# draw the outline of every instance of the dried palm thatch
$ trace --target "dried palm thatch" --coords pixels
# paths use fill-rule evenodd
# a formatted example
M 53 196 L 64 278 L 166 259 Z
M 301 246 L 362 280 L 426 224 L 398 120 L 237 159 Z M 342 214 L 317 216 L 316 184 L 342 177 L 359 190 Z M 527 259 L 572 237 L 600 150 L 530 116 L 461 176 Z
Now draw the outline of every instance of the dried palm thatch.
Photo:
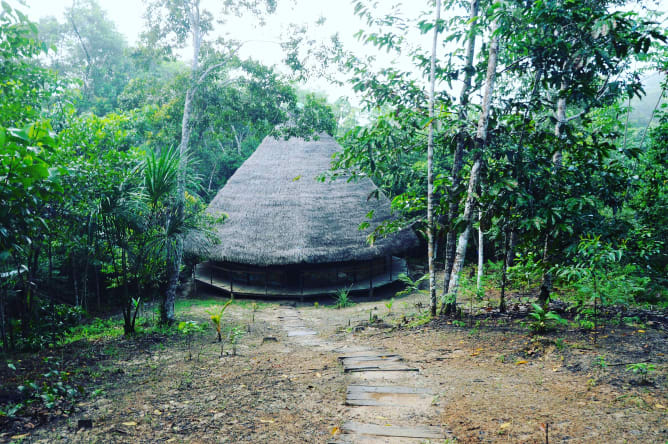
M 220 242 L 214 245 L 203 238 L 190 238 L 186 245 L 187 252 L 216 261 L 265 266 L 307 263 L 311 264 L 367 260 L 380 256 L 395 254 L 415 246 L 418 241 L 412 230 L 407 229 L 378 240 L 372 246 L 367 243 L 367 235 L 382 222 L 392 217 L 389 199 L 379 192 L 377 197 L 370 197 L 377 188 L 368 178 L 349 182 L 344 179 L 321 182 L 315 178 L 329 169 L 333 154 L 342 149 L 331 136 L 323 135 L 317 140 L 306 141 L 297 137 L 286 140 L 267 137 L 252 155 L 235 173 L 212 201 L 207 211 L 216 216 L 224 212 L 229 218 L 213 229 Z M 369 221 L 370 227 L 361 231 L 357 228 L 363 221 Z M 373 220 L 365 217 L 373 209 Z

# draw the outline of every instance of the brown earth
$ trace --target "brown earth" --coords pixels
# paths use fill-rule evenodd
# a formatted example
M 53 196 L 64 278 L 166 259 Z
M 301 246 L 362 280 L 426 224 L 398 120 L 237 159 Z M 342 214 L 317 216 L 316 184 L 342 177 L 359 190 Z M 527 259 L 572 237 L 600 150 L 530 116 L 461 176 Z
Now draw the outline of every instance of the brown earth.
M 192 361 L 182 338 L 157 334 L 79 342 L 52 352 L 89 395 L 75 405 L 72 412 L 31 407 L 25 416 L 14 420 L 0 419 L 0 440 L 35 442 L 147 442 L 326 443 L 347 419 L 351 411 L 343 405 L 347 384 L 355 382 L 354 375 L 343 374 L 332 347 L 362 344 L 402 355 L 408 365 L 420 368 L 420 383 L 437 393 L 422 423 L 440 423 L 461 442 L 545 442 L 544 425 L 548 426 L 550 442 L 663 443 L 668 439 L 666 366 L 667 336 L 662 323 L 606 326 L 597 336 L 596 345 L 588 332 L 562 328 L 542 336 L 528 334 L 521 306 L 515 315 L 501 316 L 485 312 L 470 320 L 472 327 L 455 325 L 449 320 L 440 320 L 417 326 L 425 295 L 414 295 L 394 301 L 390 312 L 384 300 L 368 301 L 340 310 L 302 303 L 297 308 L 304 325 L 317 331 L 327 347 L 288 337 L 278 303 L 262 307 L 252 319 L 249 306 L 233 306 L 226 312 L 227 320 L 251 329 L 241 338 L 237 356 L 220 357 L 220 348 L 211 330 L 194 340 Z M 27 375 L 44 370 L 43 354 L 17 361 L 18 372 L 0 370 L 5 391 L 10 391 Z M 207 306 L 203 302 L 179 314 L 180 319 L 208 322 Z M 627 364 L 647 361 L 656 367 L 645 380 L 626 370 Z M 79 419 L 91 419 L 93 429 L 77 430 Z M 368 322 L 373 314 L 383 321 Z M 353 418 L 373 422 L 375 418 Z M 278 341 L 263 341 L 272 336 Z

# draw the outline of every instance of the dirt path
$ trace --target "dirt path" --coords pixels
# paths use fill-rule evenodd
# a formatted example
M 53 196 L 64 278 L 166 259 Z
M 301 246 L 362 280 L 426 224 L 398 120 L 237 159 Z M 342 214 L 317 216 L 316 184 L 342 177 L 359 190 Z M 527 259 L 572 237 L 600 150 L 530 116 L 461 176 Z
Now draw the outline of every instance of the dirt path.
M 339 340 L 327 340 L 321 337 L 313 327 L 307 326 L 300 310 L 290 307 L 282 307 L 278 317 L 289 339 L 305 347 L 312 347 L 336 353 L 346 375 L 346 398 L 345 403 L 348 408 L 344 415 L 347 420 L 341 426 L 332 430 L 333 439 L 328 442 L 339 444 L 348 443 L 371 444 L 380 443 L 399 444 L 423 443 L 427 440 L 444 440 L 447 436 L 439 425 L 427 424 L 423 422 L 425 418 L 434 417 L 435 412 L 431 402 L 436 393 L 425 387 L 426 383 L 420 376 L 418 369 L 407 364 L 401 356 L 383 350 L 362 345 L 351 345 Z

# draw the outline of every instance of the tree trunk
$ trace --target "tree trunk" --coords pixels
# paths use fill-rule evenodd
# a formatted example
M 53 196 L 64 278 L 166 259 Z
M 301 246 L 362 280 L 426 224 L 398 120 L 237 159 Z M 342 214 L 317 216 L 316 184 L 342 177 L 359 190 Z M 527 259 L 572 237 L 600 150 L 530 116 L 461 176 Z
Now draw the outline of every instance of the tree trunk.
M 241 156 L 242 150 L 241 140 L 240 139 L 237 133 L 236 129 L 234 125 L 230 125 L 232 129 L 235 141 L 237 148 L 237 152 L 239 156 Z
M 124 320 L 124 331 L 125 335 L 129 335 L 134 333 L 134 329 L 131 324 L 131 317 L 132 303 L 130 299 L 127 278 L 127 257 L 125 249 L 122 249 L 122 265 L 121 263 L 122 271 L 123 288 L 124 308 L 123 312 Z
M 197 85 L 197 73 L 199 66 L 199 56 L 202 38 L 200 24 L 199 1 L 195 1 L 192 9 L 188 11 L 190 23 L 192 29 L 193 57 L 191 64 L 191 82 L 186 92 L 183 112 L 181 141 L 179 147 L 179 163 L 177 179 L 177 213 L 176 217 L 181 220 L 184 214 L 185 198 L 185 187 L 186 167 L 185 163 L 191 132 L 190 124 L 193 98 Z M 168 286 L 163 301 L 163 306 L 161 310 L 161 323 L 171 324 L 176 320 L 174 307 L 181 263 L 183 250 L 183 240 L 179 235 L 176 240 L 175 253 L 168 255 L 167 273 L 168 277 Z
M 484 242 L 484 238 L 482 228 L 482 210 L 479 210 L 478 217 L 479 222 L 478 233 L 478 259 L 477 282 L 477 290 L 480 295 L 482 287 L 482 283 L 484 263 L 484 248 L 483 246 Z
M 544 267 L 547 267 L 543 274 L 540 289 L 539 299 L 540 303 L 544 306 L 548 303 L 552 286 L 552 277 L 551 272 L 549 269 L 548 258 L 549 236 L 549 232 L 545 235 L 543 251 L 543 255 L 542 259 Z
M 506 312 L 506 306 L 505 295 L 507 283 L 507 272 L 509 261 L 510 254 L 509 253 L 509 245 L 511 241 L 511 236 L 513 235 L 508 235 L 508 233 L 505 233 L 504 238 L 504 259 L 502 271 L 502 276 L 500 296 L 499 306 L 499 310 L 502 314 Z
M 468 137 L 465 130 L 465 125 L 462 125 L 459 132 L 455 149 L 451 174 L 452 183 L 449 194 L 449 202 L 447 222 L 450 226 L 446 238 L 443 294 L 447 293 L 450 280 L 450 275 L 454 261 L 456 245 L 456 231 L 453 224 L 458 212 L 459 204 L 457 197 L 457 191 L 461 182 L 460 174 L 463 164 L 463 160 Z M 471 0 L 470 9 L 470 23 L 469 36 L 466 43 L 465 60 L 463 84 L 460 93 L 460 105 L 458 117 L 463 123 L 468 117 L 468 105 L 473 75 L 475 70 L 473 65 L 475 46 L 474 19 L 478 16 L 479 6 L 479 0 Z
M 3 352 L 7 352 L 9 348 L 8 343 L 6 332 L 5 313 L 5 306 L 6 292 L 7 292 L 6 288 L 2 288 L 0 294 L 0 338 L 2 341 L 2 348 Z
M 542 305 L 546 305 L 549 300 L 552 287 L 552 277 L 548 262 L 549 258 L 549 225 L 545 236 L 543 252 L 543 264 L 546 268 L 542 277 L 540 289 L 539 300 Z M 562 81 L 557 102 L 556 122 L 554 132 L 555 137 L 559 140 L 563 137 L 563 129 L 566 119 L 566 109 L 567 103 L 565 93 L 569 83 Z M 563 159 L 561 150 L 559 146 L 552 158 L 553 165 L 557 170 L 561 168 Z
M 429 276 L 430 311 L 433 317 L 436 315 L 437 303 L 435 283 L 434 254 L 434 229 L 433 206 L 433 159 L 434 105 L 435 75 L 436 66 L 435 65 L 439 24 L 440 20 L 441 0 L 437 0 L 436 5 L 436 16 L 431 57 L 430 78 L 429 105 L 429 122 L 427 172 L 428 184 L 427 207 L 428 258 Z
M 75 299 L 74 304 L 75 306 L 79 307 L 80 305 L 80 301 L 78 287 L 78 279 L 76 270 L 77 270 L 74 254 L 71 254 L 72 277 L 73 283 L 73 290 Z
M 554 132 L 557 139 L 561 139 L 562 135 L 563 126 L 566 120 L 566 110 L 567 102 L 565 94 L 568 84 L 565 80 L 562 81 L 557 102 L 556 122 Z M 562 163 L 562 152 L 559 148 L 554 154 L 552 160 L 553 163 L 556 168 L 560 168 Z
M 459 277 L 463 264 L 470 234 L 475 203 L 475 195 L 480 177 L 480 173 L 482 165 L 482 152 L 486 143 L 488 126 L 491 107 L 491 101 L 494 89 L 499 48 L 499 39 L 496 33 L 499 24 L 495 20 L 490 31 L 491 39 L 489 50 L 485 92 L 483 99 L 481 113 L 476 134 L 474 163 L 471 169 L 463 218 L 466 226 L 458 239 L 456 253 L 450 278 L 450 284 L 447 291 L 448 301 L 446 312 L 453 313 L 456 308 L 456 300 L 459 283 Z

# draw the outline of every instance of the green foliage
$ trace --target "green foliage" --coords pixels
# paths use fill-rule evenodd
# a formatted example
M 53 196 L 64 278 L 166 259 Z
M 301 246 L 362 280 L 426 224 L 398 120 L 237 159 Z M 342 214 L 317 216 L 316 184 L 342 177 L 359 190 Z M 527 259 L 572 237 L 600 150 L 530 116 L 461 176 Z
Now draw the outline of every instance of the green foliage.
M 71 327 L 64 335 L 59 345 L 64 345 L 78 341 L 83 339 L 91 341 L 103 338 L 117 337 L 123 334 L 122 324 L 119 320 L 115 320 L 111 318 L 94 318 L 88 323 L 83 323 L 79 325 Z
M 23 393 L 27 398 L 26 405 L 38 402 L 48 409 L 60 408 L 67 412 L 72 408 L 75 402 L 84 392 L 81 386 L 72 386 L 69 380 L 71 375 L 67 372 L 51 368 L 47 373 L 42 375 L 41 381 L 36 381 L 28 380 L 18 387 L 19 391 Z M 52 366 L 57 367 L 58 363 L 46 358 Z
M 336 299 L 335 306 L 337 309 L 349 307 L 355 304 L 349 298 L 349 289 L 339 289 L 336 293 Z
M 596 328 L 597 316 L 596 303 L 606 305 L 617 304 L 628 305 L 636 302 L 644 293 L 649 282 L 649 278 L 635 275 L 635 266 L 630 264 L 625 266 L 620 265 L 623 253 L 627 248 L 625 243 L 619 248 L 615 248 L 609 243 L 601 241 L 600 236 L 588 236 L 581 238 L 573 265 L 561 268 L 559 275 L 569 281 L 575 290 L 574 304 L 578 314 L 576 318 L 581 328 L 591 330 Z
M 563 338 L 557 338 L 555 341 L 555 346 L 558 351 L 563 351 L 564 347 L 565 347 L 564 340 Z
M 595 360 L 595 365 L 601 369 L 605 369 L 607 367 L 607 363 L 605 359 L 605 355 L 600 355 L 602 356 L 598 356 Z
M 518 288 L 522 288 L 526 294 L 530 289 L 534 287 L 541 278 L 544 271 L 540 260 L 535 253 L 530 252 L 525 255 L 519 254 L 514 260 L 514 265 L 507 268 L 507 271 L 509 280 L 514 283 Z
M 202 333 L 207 329 L 207 324 L 201 324 L 195 321 L 189 320 L 191 321 L 182 321 L 178 323 L 177 330 L 185 339 L 188 350 L 188 360 L 192 360 L 192 343 L 194 336 Z
M 552 311 L 546 311 L 541 305 L 534 303 L 532 305 L 533 309 L 529 314 L 529 316 L 532 320 L 529 325 L 530 330 L 537 333 L 542 333 L 551 329 L 558 325 L 567 325 L 568 321 Z
M 229 341 L 232 346 L 232 355 L 236 357 L 237 351 L 237 346 L 238 342 L 243 335 L 244 334 L 243 330 L 239 327 L 235 325 L 230 331 L 228 335 Z
M 222 320 L 224 312 L 233 301 L 234 300 L 230 299 L 216 312 L 207 310 L 207 312 L 210 316 L 210 319 L 216 329 L 218 342 L 222 342 Z
M 643 383 L 647 382 L 647 379 L 650 374 L 656 370 L 656 365 L 646 363 L 634 363 L 626 365 L 626 370 L 631 372 L 640 376 Z
M 45 59 L 46 65 L 58 73 L 60 77 L 70 79 L 72 83 L 71 88 L 65 94 L 68 100 L 72 100 L 80 112 L 90 112 L 102 116 L 117 109 L 119 96 L 131 76 L 136 75 L 135 67 L 131 57 L 131 52 L 123 35 L 116 29 L 114 24 L 107 16 L 96 0 L 82 0 L 74 3 L 64 11 L 65 21 L 61 23 L 53 17 L 43 18 L 39 24 L 39 37 L 57 51 Z
M 388 314 L 391 314 L 393 305 L 394 304 L 394 300 L 393 298 L 388 301 L 386 301 L 384 305 L 385 305 L 388 311 Z
M 416 293 L 427 293 L 427 291 L 418 289 L 423 281 L 427 280 L 429 277 L 428 275 L 424 275 L 417 279 L 413 280 L 405 273 L 400 273 L 397 278 L 405 285 L 404 289 L 396 293 L 397 296 L 401 296 L 408 295 Z

